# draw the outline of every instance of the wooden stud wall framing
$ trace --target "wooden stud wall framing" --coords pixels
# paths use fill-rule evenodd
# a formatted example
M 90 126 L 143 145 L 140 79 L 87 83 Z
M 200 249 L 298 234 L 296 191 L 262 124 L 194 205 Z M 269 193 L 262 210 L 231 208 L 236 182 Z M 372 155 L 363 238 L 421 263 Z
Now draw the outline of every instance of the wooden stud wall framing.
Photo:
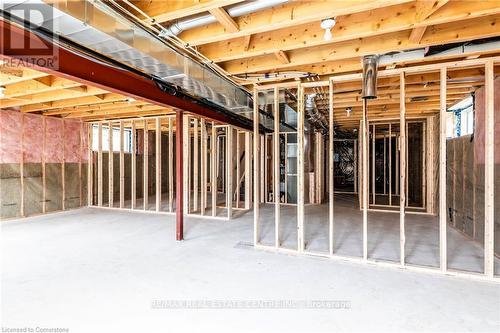
M 440 176 L 439 179 L 439 231 L 440 265 L 441 271 L 446 272 L 447 270 L 447 226 L 446 189 L 446 121 L 445 123 L 447 109 L 446 104 L 446 91 L 447 77 L 446 75 L 447 71 L 446 67 L 440 68 L 440 132 L 439 149 L 440 151 L 439 156 L 440 160 L 439 171 Z
M 119 121 L 119 136 L 120 140 L 119 147 L 119 152 L 120 156 L 119 157 L 120 164 L 119 168 L 120 190 L 119 198 L 120 196 L 120 203 L 119 207 L 124 209 L 124 204 L 125 182 L 124 161 L 124 125 L 123 121 Z
M 334 248 L 334 133 L 334 104 L 333 83 L 329 81 L 329 147 L 328 162 L 329 170 L 328 174 L 329 184 L 329 247 L 329 254 L 333 256 Z M 356 171 L 354 173 L 356 176 Z M 356 157 L 353 158 L 356 160 Z M 355 181 L 356 184 L 356 178 Z
M 406 150 L 407 152 L 406 145 L 407 142 L 406 137 L 406 131 L 402 130 L 400 137 L 400 171 L 400 186 L 401 190 L 400 201 L 400 263 L 403 267 L 405 264 L 405 217 L 406 197 L 405 193 L 408 193 L 404 190 L 407 188 L 406 175 L 406 164 L 407 158 Z M 403 71 L 400 74 L 400 129 L 406 128 L 406 122 L 405 118 L 406 114 L 405 93 L 405 75 Z
M 279 123 L 280 119 L 279 114 L 279 91 L 276 86 L 274 89 L 274 99 L 273 108 L 274 122 L 273 145 L 273 172 L 274 170 L 273 179 L 273 193 L 275 212 L 275 247 L 278 248 L 280 247 L 280 152 Z
M 495 143 L 494 138 L 495 130 L 494 103 L 495 99 L 494 84 L 494 65 L 492 61 L 488 61 L 485 65 L 485 117 L 484 121 L 485 127 L 484 134 L 485 132 L 485 210 L 484 233 L 484 271 L 485 275 L 492 278 L 494 275 L 494 266 L 495 262 L 494 251 L 494 226 L 495 222 L 494 217 L 494 195 L 495 191 L 494 186 L 494 171 Z
M 149 157 L 148 159 L 149 153 L 149 148 L 148 119 L 144 119 L 143 124 L 143 210 L 148 210 L 149 202 Z
M 109 168 L 108 175 L 108 204 L 111 209 L 114 205 L 114 183 L 114 163 L 113 136 L 113 123 L 109 121 L 108 126 L 108 170 Z

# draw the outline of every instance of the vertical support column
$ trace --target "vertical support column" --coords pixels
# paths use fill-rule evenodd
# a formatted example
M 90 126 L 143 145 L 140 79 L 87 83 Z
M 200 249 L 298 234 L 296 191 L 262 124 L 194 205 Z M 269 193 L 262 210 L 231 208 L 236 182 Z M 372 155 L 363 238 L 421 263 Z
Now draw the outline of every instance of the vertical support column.
M 392 204 L 392 127 L 390 122 L 389 124 L 389 136 L 388 140 L 389 150 L 389 167 L 389 206 L 393 205 Z
M 168 164 L 168 180 L 169 212 L 173 212 L 173 203 L 174 183 L 174 179 L 173 175 L 174 171 L 173 163 L 174 159 L 174 149 L 173 151 L 174 144 L 173 135 L 174 131 L 173 122 L 173 117 L 169 117 L 168 120 L 168 157 L 169 155 Z
M 241 185 L 240 178 L 240 158 L 241 154 L 240 145 L 240 133 L 237 129 L 236 134 L 236 182 L 237 180 L 236 187 L 236 202 L 235 207 L 239 209 L 240 197 L 240 183 Z M 245 149 L 245 156 L 249 153 Z M 245 198 L 245 205 L 247 201 L 245 196 Z M 244 172 L 244 176 L 246 177 L 246 175 Z M 245 171 L 246 173 L 246 169 L 245 167 Z M 249 186 L 247 185 L 245 184 L 245 186 Z
M 254 165 L 254 189 L 253 193 L 254 197 L 254 246 L 258 244 L 260 240 L 259 211 L 259 206 L 260 204 L 258 187 L 257 187 L 260 182 L 260 164 L 258 160 L 260 156 L 258 150 L 262 148 L 259 145 L 259 106 L 258 91 L 254 87 L 253 94 L 254 99 L 253 108 L 253 135 L 254 143 L 253 147 Z
M 488 61 L 485 66 L 485 150 L 485 231 L 484 240 L 485 244 L 484 253 L 484 272 L 486 276 L 493 277 L 494 273 L 494 201 L 494 155 L 495 151 L 494 138 L 495 127 L 494 110 L 494 83 L 494 66 L 492 61 Z
M 265 164 L 266 158 L 265 139 L 265 135 L 259 135 L 260 137 L 260 170 L 264 171 L 265 169 L 266 171 Z M 264 203 L 263 202 L 266 197 L 266 191 L 264 177 L 261 177 L 259 182 L 260 184 L 260 191 L 261 189 L 260 198 L 260 202 Z M 250 168 L 249 172 L 250 180 L 251 180 L 250 171 L 252 166 L 250 162 L 249 164 L 249 168 Z M 251 150 L 248 151 L 251 152 Z M 252 159 L 249 160 L 252 161 Z M 250 195 L 249 198 L 250 200 Z
M 124 125 L 123 120 L 120 120 L 119 127 L 119 131 L 120 142 L 119 146 L 120 152 L 120 156 L 119 162 L 120 164 L 119 169 L 120 177 L 119 175 L 120 183 L 120 208 L 124 208 L 124 186 L 125 182 L 124 167 Z
M 183 115 L 183 126 L 182 130 L 183 138 L 183 156 L 187 159 L 187 163 L 183 163 L 183 184 L 184 194 L 183 199 L 184 207 L 184 211 L 187 215 L 190 213 L 189 204 L 189 190 L 190 192 L 189 184 L 189 180 L 190 176 L 189 171 L 189 140 L 190 120 L 188 115 Z
M 298 117 L 297 128 L 298 133 L 297 138 L 298 148 L 297 146 L 298 166 L 297 170 L 298 176 L 297 180 L 298 182 L 297 191 L 298 195 L 297 204 L 297 222 L 298 226 L 297 235 L 298 252 L 303 252 L 305 247 L 304 242 L 304 180 L 305 176 L 304 169 L 304 98 L 304 92 L 299 82 L 298 91 L 298 96 L 297 113 Z
M 252 160 L 251 137 L 251 133 L 245 131 L 245 179 L 244 177 L 245 185 L 245 209 L 250 209 L 251 205 L 251 199 L 252 187 L 251 180 Z M 261 163 L 263 160 L 261 157 Z M 256 186 L 259 184 L 257 182 Z
M 132 140 L 131 145 L 131 209 L 135 209 L 136 207 L 136 157 L 137 152 L 136 133 L 136 125 L 134 120 L 132 120 L 131 123 Z
M 156 168 L 155 172 L 156 188 L 156 211 L 159 212 L 161 207 L 161 118 L 157 117 L 155 120 L 156 122 L 156 134 L 155 138 L 156 142 L 155 146 Z
M 273 179 L 274 183 L 273 190 L 275 213 L 275 247 L 279 249 L 280 243 L 280 154 L 279 131 L 279 91 L 276 86 L 274 89 L 273 107 L 274 111 L 274 125 L 273 148 L 274 156 L 273 163 Z
M 176 182 L 177 186 L 176 195 L 176 240 L 183 240 L 183 220 L 184 216 L 183 207 L 183 144 L 183 111 L 177 111 L 176 114 Z
M 405 98 L 405 73 L 401 71 L 400 76 L 400 129 L 402 129 L 400 137 L 400 173 L 400 189 L 401 187 L 400 196 L 400 263 L 403 267 L 405 264 L 405 217 L 406 195 L 406 160 L 407 156 L 406 151 L 406 124 L 405 117 L 406 113 Z
M 226 178 L 227 176 L 226 185 L 226 194 L 227 214 L 227 218 L 231 220 L 232 214 L 232 208 L 233 186 L 233 145 L 232 141 L 233 135 L 233 129 L 231 126 L 227 126 L 226 129 Z
M 98 125 L 98 164 L 98 172 L 97 176 L 98 180 L 98 206 L 102 208 L 103 202 L 103 186 L 102 181 L 103 171 L 102 150 L 102 122 L 99 122 Z
M 363 108 L 362 123 L 362 203 L 363 209 L 362 213 L 363 219 L 363 259 L 367 260 L 368 256 L 367 245 L 367 212 L 369 203 L 368 196 L 368 186 L 369 182 L 368 173 L 368 135 L 367 112 L 367 103 L 366 99 L 363 99 L 362 104 Z
M 200 123 L 201 137 L 201 194 L 200 213 L 202 216 L 205 214 L 205 210 L 207 205 L 207 136 L 205 119 L 202 118 Z
M 376 184 L 375 179 L 375 153 L 376 133 L 376 128 L 375 124 L 373 124 L 372 131 L 372 157 L 371 155 L 372 161 L 371 179 L 372 181 L 372 204 L 375 205 L 376 203 L 376 192 L 375 188 Z
M 93 171 L 94 166 L 93 165 L 93 124 L 88 124 L 87 128 L 88 144 L 88 148 L 87 146 L 88 151 L 87 180 L 87 193 L 88 191 L 87 205 L 90 206 L 94 205 L 94 195 L 93 186 L 94 182 Z M 44 145 L 45 143 L 45 126 L 44 128 Z M 44 196 L 44 206 L 45 204 L 45 194 Z M 45 117 L 44 119 L 44 127 L 45 125 Z M 44 192 L 45 190 L 45 182 L 44 184 Z M 45 169 L 44 172 L 45 174 Z
M 109 207 L 113 207 L 114 201 L 114 179 L 113 175 L 114 171 L 113 146 L 113 128 L 111 120 L 108 124 L 108 205 Z
M 149 151 L 148 124 L 147 119 L 145 119 L 143 125 L 144 123 L 143 138 L 143 194 L 143 209 L 147 211 L 149 204 Z
M 42 133 L 43 137 L 42 142 L 42 213 L 46 213 L 46 167 L 45 163 L 46 137 L 46 117 L 42 117 Z M 90 155 L 92 145 L 89 140 L 89 159 L 88 168 L 90 168 L 91 162 Z M 88 189 L 88 205 L 90 206 L 91 201 L 90 200 L 91 196 L 90 187 Z M 88 169 L 88 180 L 90 179 L 91 169 Z
M 331 256 L 333 254 L 334 244 L 334 121 L 333 117 L 334 117 L 333 105 L 334 101 L 333 96 L 333 83 L 331 80 L 329 83 L 329 139 L 328 160 L 329 170 L 328 174 L 329 184 L 329 252 Z M 356 176 L 356 169 L 354 173 Z
M 356 139 L 355 138 L 353 142 L 354 158 L 354 193 L 358 193 L 359 192 L 358 189 L 358 172 L 359 174 L 358 165 L 358 142 L 360 142 Z
M 61 183 L 62 199 L 62 209 L 64 212 L 65 208 L 66 197 L 65 188 L 65 143 L 64 145 L 65 139 L 64 140 L 65 134 L 65 122 L 66 121 L 62 120 L 62 130 L 61 137 L 63 141 L 62 150 L 62 158 L 61 173 L 62 185 Z M 24 204 L 24 200 L 23 199 L 22 204 Z M 22 205 L 23 209 L 25 208 Z M 23 116 L 23 120 L 24 122 L 24 118 Z M 24 193 L 24 189 L 23 187 L 23 191 Z
M 193 133 L 193 211 L 197 211 L 198 209 L 199 185 L 198 187 L 199 181 L 199 144 L 198 121 L 195 117 L 193 120 L 194 124 Z
M 447 236 L 446 234 L 447 230 L 446 221 L 447 217 L 446 206 L 446 134 L 446 116 L 447 74 L 446 68 L 441 68 L 440 73 L 440 137 L 439 142 L 440 152 L 439 157 L 440 161 L 439 170 L 439 201 L 440 199 L 439 208 L 439 235 L 440 243 L 439 241 L 440 253 L 440 268 L 444 273 L 447 269 Z
M 386 152 L 387 148 L 386 141 L 386 135 L 384 132 L 383 137 L 383 194 L 386 195 L 387 193 L 387 189 L 386 182 L 387 184 L 386 173 L 386 168 L 387 170 L 386 163 Z
M 21 186 L 20 201 L 20 213 L 21 217 L 25 217 L 24 200 L 25 193 L 24 186 L 24 155 L 25 151 L 24 146 L 24 127 L 25 119 L 24 115 L 21 115 L 21 135 L 20 150 L 21 154 L 20 171 L 20 180 Z M 64 211 L 64 190 L 63 193 L 63 207 L 62 205 Z M 63 182 L 61 183 L 64 184 L 64 178 L 62 178 Z M 64 152 L 64 143 L 63 145 L 63 154 Z M 63 129 L 63 133 L 64 135 L 64 127 Z M 62 164 L 62 167 L 64 167 L 64 164 Z M 64 138 L 63 136 L 61 137 Z M 64 173 L 63 176 L 64 177 Z
M 79 142 L 80 146 L 79 148 L 78 165 L 78 169 L 79 189 L 79 207 L 82 207 L 83 199 L 83 195 L 82 190 L 83 192 L 82 185 L 82 164 L 83 144 L 83 132 L 84 124 L 82 120 L 80 120 L 80 125 L 79 129 L 80 133 L 79 138 L 80 138 Z
M 211 133 L 211 155 L 210 153 L 211 161 L 211 169 L 210 167 L 211 175 L 211 191 L 212 197 L 211 195 L 212 216 L 214 217 L 216 216 L 217 206 L 217 162 L 216 158 L 217 154 L 217 130 L 214 122 L 212 122 Z

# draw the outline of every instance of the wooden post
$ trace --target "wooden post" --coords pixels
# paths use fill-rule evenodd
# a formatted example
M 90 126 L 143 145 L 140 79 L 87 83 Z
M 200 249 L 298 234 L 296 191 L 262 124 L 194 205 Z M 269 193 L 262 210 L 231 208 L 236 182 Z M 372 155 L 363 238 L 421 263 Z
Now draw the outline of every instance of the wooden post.
M 235 204 L 236 208 L 239 208 L 240 196 L 240 158 L 241 154 L 240 147 L 240 133 L 238 130 L 236 133 L 236 182 L 237 180 L 236 187 L 236 202 Z M 245 154 L 249 153 L 245 151 Z M 245 186 L 249 186 L 246 183 Z M 245 199 L 245 204 L 246 202 L 246 197 Z M 245 176 L 246 178 L 246 173 Z
M 372 204 L 375 205 L 376 203 L 376 196 L 375 185 L 376 187 L 375 178 L 375 149 L 376 137 L 375 139 L 376 133 L 376 128 L 375 124 L 373 124 L 372 135 L 372 168 L 371 172 L 372 180 Z
M 202 118 L 200 123 L 201 131 L 201 189 L 201 193 L 200 214 L 204 216 L 207 203 L 207 135 L 205 119 Z
M 20 213 L 21 217 L 25 217 L 24 200 L 24 191 L 25 193 L 24 186 L 24 150 L 25 152 L 24 145 L 24 128 L 25 118 L 23 114 L 21 114 L 21 135 L 20 150 L 21 154 L 20 169 L 20 180 L 21 186 L 20 201 Z M 64 211 L 64 187 L 62 196 L 63 200 L 63 205 L 62 206 Z M 64 152 L 64 144 L 63 146 L 63 154 Z M 63 180 L 62 184 L 64 184 L 64 177 Z M 62 164 L 62 167 L 64 167 L 64 164 Z M 64 127 L 63 129 L 63 134 L 64 132 Z
M 407 156 L 406 151 L 406 132 L 404 129 L 406 128 L 406 122 L 405 117 L 406 113 L 405 96 L 405 76 L 404 72 L 400 72 L 400 128 L 404 130 L 401 133 L 400 140 L 400 171 L 400 189 L 401 187 L 400 196 L 400 263 L 403 267 L 405 264 L 405 220 L 406 192 L 406 160 Z
M 62 209 L 64 212 L 66 204 L 65 181 L 65 146 L 64 142 L 65 134 L 65 121 L 61 119 L 62 125 L 62 130 L 61 137 L 63 141 L 62 150 L 62 156 L 61 173 L 62 185 L 61 183 L 62 199 Z M 24 189 L 23 187 L 23 193 L 22 193 L 24 196 Z M 24 200 L 23 199 L 22 204 L 24 204 Z M 24 122 L 24 117 L 23 119 L 23 124 Z M 22 168 L 21 171 L 23 170 Z M 24 212 L 23 215 L 24 217 Z
M 266 168 L 265 167 L 266 156 L 265 143 L 265 135 L 259 135 L 260 139 L 260 154 L 259 159 L 260 157 L 260 170 L 265 173 Z M 260 198 L 260 202 L 264 203 L 266 196 L 266 185 L 264 181 L 264 177 L 260 177 L 260 191 L 261 189 Z M 252 163 L 250 162 L 249 165 L 249 179 L 250 179 L 249 183 L 250 183 L 252 178 L 250 173 L 252 169 Z M 251 195 L 249 195 L 249 203 L 251 203 Z M 249 153 L 251 153 L 253 149 L 249 149 Z M 251 134 L 249 139 L 250 141 L 252 137 Z M 250 161 L 253 159 L 250 156 Z M 250 194 L 251 192 L 251 186 L 250 188 Z M 251 140 L 250 143 L 251 145 Z
M 493 61 L 488 61 L 485 66 L 485 154 L 485 209 L 484 262 L 484 272 L 486 276 L 494 277 L 494 226 L 495 222 L 494 217 L 494 194 L 495 190 L 494 185 L 494 152 L 495 147 L 494 134 L 495 130 L 494 105 L 495 96 L 494 67 Z
M 173 136 L 174 132 L 173 121 L 173 117 L 169 117 L 168 120 L 168 157 L 169 155 L 168 164 L 168 182 L 169 212 L 173 212 L 173 205 L 174 183 L 174 179 L 173 175 L 174 171 L 173 163 L 174 159 L 174 149 L 173 151 L 174 143 Z
M 329 142 L 328 157 L 329 171 L 328 175 L 329 179 L 329 252 L 331 256 L 334 251 L 334 185 L 334 118 L 333 120 L 334 114 L 333 107 L 334 103 L 333 88 L 333 82 L 329 81 Z M 356 169 L 354 173 L 356 176 Z
M 46 143 L 46 117 L 42 117 L 42 133 L 43 137 L 42 142 L 42 213 L 46 213 L 46 163 L 45 157 Z M 92 171 L 88 170 L 88 179 L 90 179 L 90 176 L 91 172 Z M 88 191 L 88 199 L 89 199 L 91 195 L 90 191 L 89 193 Z M 88 167 L 90 164 L 91 159 L 89 157 L 89 162 Z M 88 204 L 89 206 L 91 201 L 88 200 Z M 90 141 L 89 143 L 89 148 L 91 148 Z M 90 153 L 89 156 L 91 156 Z
M 184 216 L 183 207 L 183 144 L 183 111 L 177 111 L 176 114 L 176 182 L 177 186 L 176 191 L 176 240 L 178 241 L 183 240 L 183 220 Z
M 99 122 L 98 125 L 98 176 L 97 174 L 98 182 L 98 206 L 101 207 L 103 206 L 103 186 L 102 182 L 103 170 L 103 163 L 102 158 L 103 160 L 102 151 L 102 140 L 103 142 L 102 133 L 102 122 Z
M 83 129 L 84 125 L 82 120 L 80 120 L 80 127 L 79 129 L 80 133 L 79 138 L 80 138 L 79 142 L 80 146 L 79 148 L 78 165 L 78 169 L 79 189 L 79 207 L 82 207 L 83 202 L 82 183 L 82 164 L 83 144 L 82 142 L 83 138 Z
M 392 126 L 390 122 L 389 125 L 389 137 L 388 141 L 389 145 L 389 190 L 389 206 L 392 206 Z
M 217 130 L 214 122 L 212 122 L 211 133 L 211 155 L 210 153 L 211 161 L 211 190 L 212 198 L 211 196 L 212 208 L 212 216 L 215 217 L 217 213 L 217 193 L 218 195 L 217 188 L 217 162 L 216 158 L 217 154 L 217 144 L 216 146 L 217 138 Z
M 189 185 L 189 177 L 190 179 L 189 170 L 189 142 L 190 120 L 188 115 L 184 114 L 183 119 L 183 127 L 182 131 L 183 137 L 183 157 L 188 160 L 183 165 L 183 187 L 184 191 L 183 202 L 184 204 L 183 208 L 186 214 L 189 214 L 190 211 L 189 206 L 189 194 L 190 190 Z
M 148 204 L 149 194 L 149 151 L 148 124 L 147 119 L 144 120 L 143 141 L 143 197 L 143 209 L 148 211 L 149 202 Z
M 245 183 L 245 201 L 244 205 L 245 209 L 250 209 L 251 205 L 252 182 L 251 172 L 252 160 L 251 137 L 251 133 L 245 132 L 245 170 L 244 169 L 245 175 L 244 179 Z
M 161 118 L 157 117 L 156 119 L 156 138 L 155 136 L 156 142 L 155 146 L 156 168 L 155 172 L 156 186 L 156 211 L 159 212 L 161 207 Z
M 304 91 L 299 82 L 298 91 L 297 116 L 298 116 L 297 127 L 298 134 L 297 137 L 297 154 L 298 166 L 297 171 L 298 175 L 297 180 L 297 192 L 298 196 L 297 203 L 297 243 L 299 252 L 303 252 L 305 247 L 304 240 L 304 202 L 305 198 L 304 183 L 305 174 L 304 159 L 304 132 L 305 128 L 304 123 Z
M 94 205 L 94 195 L 93 186 L 94 182 L 93 169 L 94 168 L 93 163 L 93 125 L 89 124 L 87 127 L 88 145 L 87 149 L 88 149 L 87 180 L 87 190 L 88 194 L 87 201 L 87 205 L 90 206 Z M 44 205 L 45 203 L 45 194 L 44 196 Z M 45 125 L 45 119 L 44 121 L 44 127 Z M 45 127 L 44 132 L 45 134 Z M 44 187 L 45 189 L 45 182 Z M 45 175 L 45 169 L 44 172 Z M 45 140 L 45 136 L 44 139 Z
M 259 192 L 257 187 L 260 181 L 260 165 L 258 160 L 260 156 L 258 150 L 262 148 L 259 145 L 259 106 L 258 91 L 254 86 L 253 95 L 254 99 L 253 108 L 253 135 L 254 143 L 253 147 L 254 166 L 254 192 L 253 190 L 254 199 L 254 246 L 259 244 L 260 238 L 259 213 L 259 207 L 260 203 L 259 196 Z
M 131 209 L 135 209 L 136 207 L 136 159 L 137 155 L 136 130 L 136 125 L 134 120 L 132 120 L 131 123 L 132 140 L 131 145 L 132 143 L 131 152 Z
M 358 176 L 359 172 L 358 167 L 358 149 L 359 141 L 356 139 L 355 138 L 353 142 L 354 158 L 354 193 L 358 193 L 359 192 L 358 185 Z
M 440 71 L 440 139 L 439 143 L 440 149 L 440 158 L 439 201 L 440 199 L 439 208 L 439 228 L 440 240 L 439 244 L 440 250 L 440 268 L 443 272 L 447 271 L 447 228 L 446 189 L 446 114 L 447 106 L 446 108 L 447 82 L 447 72 L 446 68 L 441 68 Z
M 124 125 L 123 120 L 120 120 L 119 127 L 120 125 L 119 129 L 120 133 L 119 132 L 120 142 L 119 146 L 120 152 L 120 164 L 119 169 L 120 177 L 119 175 L 120 183 L 120 208 L 124 208 L 124 185 L 125 181 L 124 168 Z
M 198 209 L 199 185 L 198 187 L 199 181 L 199 144 L 198 123 L 198 119 L 194 118 L 193 121 L 194 122 L 193 127 L 193 184 L 193 211 L 197 211 Z
M 232 214 L 232 209 L 233 203 L 232 205 L 233 189 L 233 141 L 233 129 L 229 124 L 226 128 L 226 188 L 226 196 L 227 214 L 227 218 L 231 220 Z
M 273 106 L 274 112 L 274 125 L 273 148 L 273 168 L 274 174 L 273 178 L 274 184 L 273 191 L 275 211 L 275 247 L 279 249 L 280 243 L 280 163 L 279 122 L 279 91 L 277 87 L 275 87 L 274 90 Z
M 113 143 L 113 126 L 111 120 L 108 124 L 108 205 L 109 207 L 113 207 L 114 203 L 114 174 Z
M 386 178 L 386 168 L 387 170 L 386 163 L 386 152 L 387 148 L 386 143 L 386 135 L 384 132 L 383 137 L 383 185 L 383 194 L 385 195 L 387 194 L 386 183 L 387 179 Z
M 368 144 L 367 103 L 366 99 L 363 99 L 362 103 L 363 107 L 362 124 L 362 169 L 363 174 L 362 178 L 363 206 L 363 210 L 362 214 L 363 218 L 363 259 L 366 261 L 368 257 L 367 244 L 367 212 L 369 203 L 368 194 L 368 186 L 369 182 L 368 173 Z

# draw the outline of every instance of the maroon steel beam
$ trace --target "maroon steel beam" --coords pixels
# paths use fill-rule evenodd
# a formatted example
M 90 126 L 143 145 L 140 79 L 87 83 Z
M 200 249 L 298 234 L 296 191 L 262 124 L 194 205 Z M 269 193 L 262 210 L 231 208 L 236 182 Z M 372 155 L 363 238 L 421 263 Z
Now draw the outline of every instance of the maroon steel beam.
M 176 131 L 176 174 L 176 240 L 183 240 L 183 217 L 184 219 L 183 210 L 183 144 L 183 112 L 176 112 L 176 125 L 175 123 Z
M 153 81 L 136 73 L 107 65 L 60 47 L 39 37 L 30 31 L 11 23 L 0 19 L 0 27 L 1 31 L 0 46 L 3 55 L 9 57 L 19 57 L 30 51 L 29 47 L 45 45 L 47 48 L 51 48 L 58 58 L 58 67 L 52 68 L 33 66 L 38 70 L 79 82 L 84 84 L 98 87 L 111 92 L 125 95 L 161 106 L 178 108 L 204 117 L 250 130 L 251 127 L 221 113 L 216 112 L 210 108 L 162 91 L 156 85 Z M 25 40 L 23 48 L 10 48 L 8 44 L 10 40 Z

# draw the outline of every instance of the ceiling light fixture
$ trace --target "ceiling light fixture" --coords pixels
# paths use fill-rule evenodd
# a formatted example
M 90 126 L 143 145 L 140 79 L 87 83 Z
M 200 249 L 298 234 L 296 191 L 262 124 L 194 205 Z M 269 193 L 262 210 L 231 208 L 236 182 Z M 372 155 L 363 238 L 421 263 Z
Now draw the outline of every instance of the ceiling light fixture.
M 324 40 L 328 41 L 332 39 L 332 36 L 331 29 L 335 26 L 336 22 L 335 18 L 329 18 L 321 21 L 321 28 L 325 30 L 324 39 Z

